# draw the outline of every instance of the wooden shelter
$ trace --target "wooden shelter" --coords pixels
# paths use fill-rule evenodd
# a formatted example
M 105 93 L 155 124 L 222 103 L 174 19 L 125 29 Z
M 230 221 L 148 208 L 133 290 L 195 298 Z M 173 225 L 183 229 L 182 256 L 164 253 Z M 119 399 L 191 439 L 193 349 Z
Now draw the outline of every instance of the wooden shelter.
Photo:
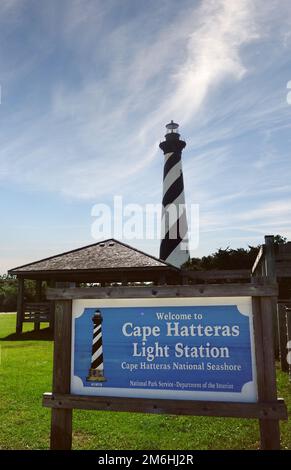
M 17 276 L 18 282 L 17 321 L 16 331 L 20 334 L 24 322 L 34 322 L 35 329 L 39 329 L 40 322 L 49 322 L 53 328 L 54 306 L 52 302 L 42 302 L 42 288 L 45 281 L 49 286 L 66 287 L 90 283 L 104 286 L 114 283 L 120 283 L 124 285 L 135 282 L 148 282 L 154 284 L 175 284 L 179 282 L 180 276 L 180 269 L 115 239 L 109 239 L 50 257 L 9 270 L 9 274 Z M 24 287 L 26 279 L 34 280 L 36 284 L 36 301 L 32 303 L 25 302 L 25 291 Z

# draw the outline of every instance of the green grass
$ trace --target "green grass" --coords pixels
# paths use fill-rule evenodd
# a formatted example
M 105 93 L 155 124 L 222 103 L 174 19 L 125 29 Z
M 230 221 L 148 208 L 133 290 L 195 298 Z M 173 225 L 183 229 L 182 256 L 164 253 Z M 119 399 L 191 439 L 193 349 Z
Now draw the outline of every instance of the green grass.
M 124 413 L 80 411 L 76 409 L 73 420 L 73 449 L 80 449 L 181 449 L 257 449 L 259 444 L 259 432 L 257 420 L 249 420 L 197 417 L 181 417 Z M 0 449 L 47 449 L 49 445 L 50 419 L 50 410 L 42 407 L 41 402 L 43 392 L 51 391 L 52 363 L 52 341 L 47 338 L 46 330 L 42 330 L 39 335 L 41 339 L 36 340 L 34 334 L 27 333 L 33 328 L 31 324 L 25 325 L 25 340 L 16 340 L 13 336 L 7 339 L 15 330 L 15 315 L 0 315 L 1 362 L 0 367 Z M 291 388 L 287 375 L 278 371 L 278 380 L 279 396 L 284 397 L 291 414 Z M 291 449 L 291 422 L 281 422 L 282 448 Z

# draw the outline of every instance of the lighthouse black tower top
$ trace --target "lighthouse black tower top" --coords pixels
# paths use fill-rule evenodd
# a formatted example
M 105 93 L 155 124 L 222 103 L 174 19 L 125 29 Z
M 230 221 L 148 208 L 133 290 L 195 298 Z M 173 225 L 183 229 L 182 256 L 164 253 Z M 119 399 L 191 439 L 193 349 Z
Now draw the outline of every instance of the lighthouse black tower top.
M 164 153 L 163 197 L 162 204 L 162 229 L 160 251 L 160 258 L 173 265 L 179 267 L 189 259 L 188 236 L 188 227 L 186 213 L 183 176 L 181 154 L 186 145 L 185 141 L 181 140 L 178 131 L 179 125 L 172 121 L 166 125 L 167 131 L 164 141 L 160 143 L 160 147 Z

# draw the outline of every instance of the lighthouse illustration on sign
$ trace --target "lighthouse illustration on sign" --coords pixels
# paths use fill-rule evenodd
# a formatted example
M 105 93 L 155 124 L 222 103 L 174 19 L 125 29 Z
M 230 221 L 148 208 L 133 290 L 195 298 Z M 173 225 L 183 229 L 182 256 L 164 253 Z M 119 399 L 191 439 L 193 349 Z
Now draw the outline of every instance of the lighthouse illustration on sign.
M 94 316 L 92 317 L 93 325 L 93 340 L 92 347 L 91 366 L 89 370 L 89 374 L 86 381 L 96 381 L 101 382 L 106 381 L 104 374 L 103 352 L 102 343 L 102 323 L 103 319 L 100 310 L 96 310 Z

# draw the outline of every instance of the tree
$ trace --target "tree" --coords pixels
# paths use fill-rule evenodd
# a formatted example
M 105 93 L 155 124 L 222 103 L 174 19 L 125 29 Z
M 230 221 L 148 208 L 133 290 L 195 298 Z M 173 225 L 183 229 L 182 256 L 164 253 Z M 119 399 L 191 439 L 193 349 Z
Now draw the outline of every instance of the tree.
M 287 238 L 282 236 L 278 234 L 274 236 L 274 244 L 278 245 L 281 244 L 286 244 L 288 242 Z
M 4 276 L 0 276 L 0 311 L 14 311 L 16 310 L 17 298 L 17 283 L 16 279 L 6 275 L 2 275 Z
M 0 275 L 0 312 L 16 311 L 17 307 L 17 298 L 18 284 L 17 280 L 14 276 L 4 275 Z M 34 301 L 36 292 L 35 285 L 34 281 L 30 280 L 25 280 L 25 295 L 24 297 L 26 301 Z
M 251 269 L 258 253 L 260 246 L 249 246 L 245 250 L 245 248 L 232 249 L 228 246 L 226 249 L 220 248 L 213 254 L 199 258 L 193 258 L 184 265 L 183 267 L 193 270 L 224 270 L 247 269 Z M 279 234 L 274 237 L 274 243 L 277 245 L 287 243 L 287 239 Z

